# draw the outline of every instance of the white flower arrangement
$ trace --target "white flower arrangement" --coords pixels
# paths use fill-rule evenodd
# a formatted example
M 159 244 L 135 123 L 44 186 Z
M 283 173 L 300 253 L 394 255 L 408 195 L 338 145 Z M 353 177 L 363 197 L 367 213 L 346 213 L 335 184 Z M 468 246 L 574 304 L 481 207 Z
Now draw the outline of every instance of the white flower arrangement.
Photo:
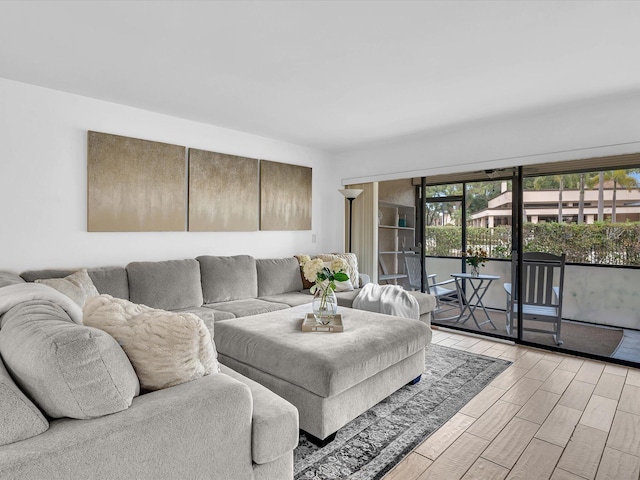
M 343 259 L 339 258 L 334 259 L 329 266 L 325 266 L 324 262 L 318 258 L 312 259 L 306 255 L 301 255 L 298 257 L 305 277 L 308 281 L 314 283 L 310 290 L 312 294 L 319 288 L 326 290 L 335 291 L 336 287 L 336 282 L 343 282 L 349 280 L 349 276 L 345 272 L 347 265 Z

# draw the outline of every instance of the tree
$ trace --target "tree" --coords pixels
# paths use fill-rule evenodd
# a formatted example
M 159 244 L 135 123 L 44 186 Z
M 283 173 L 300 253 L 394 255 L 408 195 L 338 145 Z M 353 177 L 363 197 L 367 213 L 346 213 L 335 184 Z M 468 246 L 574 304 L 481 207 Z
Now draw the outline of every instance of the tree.
M 579 176 L 575 174 L 566 174 L 564 175 L 553 175 L 538 177 L 535 178 L 531 185 L 536 190 L 549 190 L 558 189 L 558 214 L 557 219 L 558 223 L 563 223 L 563 194 L 565 187 L 571 189 L 575 189 L 579 183 Z
M 611 222 L 616 224 L 616 212 L 617 192 L 618 186 L 625 188 L 629 191 L 639 187 L 637 179 L 629 174 L 636 173 L 639 169 L 626 169 L 628 170 L 618 169 L 620 170 L 601 171 L 587 179 L 587 184 L 591 189 L 597 182 L 599 186 L 598 205 L 598 221 L 603 221 L 604 217 L 604 185 L 605 181 L 609 181 L 613 182 L 612 203 Z
M 584 206 L 585 184 L 585 173 L 580 173 L 579 187 L 580 191 L 579 195 L 578 214 L 578 224 L 584 224 Z
M 638 188 L 638 184 L 636 178 L 629 175 L 627 170 L 615 170 L 610 172 L 605 173 L 605 179 L 612 180 L 613 182 L 613 192 L 612 199 L 613 203 L 612 208 L 612 223 L 616 223 L 616 211 L 617 189 L 618 185 L 630 191 L 634 188 Z
M 490 200 L 502 194 L 502 181 L 493 180 L 495 181 L 467 183 L 466 203 L 468 220 L 473 214 L 487 209 Z
M 428 186 L 425 190 L 425 226 L 432 226 L 441 225 L 446 215 L 454 219 L 460 216 L 456 211 L 455 205 L 451 202 L 438 201 L 441 198 L 461 195 L 461 190 L 462 184 L 451 184 L 449 185 Z

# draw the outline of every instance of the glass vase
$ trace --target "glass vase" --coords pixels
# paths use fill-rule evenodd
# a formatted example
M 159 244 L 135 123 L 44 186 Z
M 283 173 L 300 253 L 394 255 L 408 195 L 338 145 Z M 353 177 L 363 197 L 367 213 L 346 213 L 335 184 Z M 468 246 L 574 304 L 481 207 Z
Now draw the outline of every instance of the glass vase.
M 471 276 L 476 277 L 478 277 L 480 273 L 479 272 L 479 266 L 471 266 Z
M 338 306 L 337 302 L 337 298 L 333 290 L 329 288 L 318 287 L 314 295 L 312 303 L 313 313 L 317 324 L 326 325 L 331 322 L 337 313 Z

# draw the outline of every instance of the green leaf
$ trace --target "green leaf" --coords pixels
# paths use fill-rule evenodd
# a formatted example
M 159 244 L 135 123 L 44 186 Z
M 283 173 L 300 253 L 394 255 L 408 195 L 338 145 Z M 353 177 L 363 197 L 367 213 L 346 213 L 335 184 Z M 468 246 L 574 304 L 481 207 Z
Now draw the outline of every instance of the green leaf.
M 334 275 L 334 279 L 337 281 L 342 282 L 349 280 L 349 276 L 345 273 L 343 272 L 339 272 Z

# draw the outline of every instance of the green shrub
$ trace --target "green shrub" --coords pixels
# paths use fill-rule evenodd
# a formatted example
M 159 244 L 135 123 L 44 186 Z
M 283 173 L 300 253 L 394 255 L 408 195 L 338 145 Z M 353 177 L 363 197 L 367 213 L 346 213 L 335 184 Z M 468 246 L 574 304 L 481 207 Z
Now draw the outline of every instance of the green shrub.
M 610 265 L 640 266 L 640 222 L 634 222 L 612 224 L 608 223 L 582 224 L 548 223 L 524 223 L 523 233 L 524 251 L 538 251 L 556 254 L 566 253 L 567 262 Z M 467 227 L 467 247 L 485 249 L 491 258 L 498 259 L 507 259 L 511 257 L 511 226 L 499 226 L 493 228 Z M 444 256 L 457 257 L 461 255 L 462 239 L 461 227 L 445 226 L 443 227 L 426 227 L 425 254 L 431 256 Z

